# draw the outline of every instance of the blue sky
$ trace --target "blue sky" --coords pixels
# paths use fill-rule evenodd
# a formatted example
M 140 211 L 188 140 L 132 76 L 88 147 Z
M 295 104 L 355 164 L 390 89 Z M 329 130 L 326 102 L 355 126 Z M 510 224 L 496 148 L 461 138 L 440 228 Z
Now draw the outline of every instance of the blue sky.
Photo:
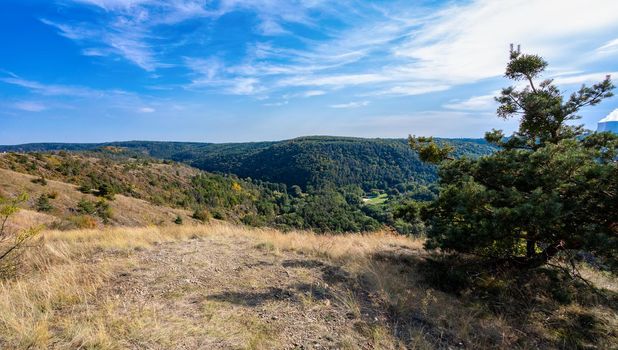
M 492 127 L 513 131 L 517 121 L 497 119 L 492 95 L 511 82 L 502 77 L 510 42 L 521 43 L 524 52 L 539 53 L 551 63 L 547 74 L 566 92 L 574 91 L 583 83 L 590 84 L 611 73 L 618 80 L 618 2 L 611 0 L 398 1 L 244 0 L 2 0 L 0 8 L 0 144 L 49 141 L 62 142 L 93 142 L 119 140 L 168 140 L 218 142 L 272 140 L 319 134 L 371 137 L 405 137 L 409 134 L 451 137 L 480 137 Z M 582 122 L 589 128 L 596 128 L 596 122 L 618 108 L 618 96 L 582 113 Z

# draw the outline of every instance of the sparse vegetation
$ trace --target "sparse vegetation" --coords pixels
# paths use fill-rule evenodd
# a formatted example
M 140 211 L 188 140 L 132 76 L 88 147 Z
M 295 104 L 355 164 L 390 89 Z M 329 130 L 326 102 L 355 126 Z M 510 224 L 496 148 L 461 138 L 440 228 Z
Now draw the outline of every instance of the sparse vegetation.
M 19 269 L 21 262 L 21 256 L 26 243 L 32 239 L 38 232 L 37 228 L 31 227 L 27 229 L 18 230 L 9 228 L 9 219 L 19 211 L 19 204 L 25 202 L 28 198 L 27 194 L 22 194 L 15 198 L 5 198 L 0 196 L 0 280 L 14 275 Z

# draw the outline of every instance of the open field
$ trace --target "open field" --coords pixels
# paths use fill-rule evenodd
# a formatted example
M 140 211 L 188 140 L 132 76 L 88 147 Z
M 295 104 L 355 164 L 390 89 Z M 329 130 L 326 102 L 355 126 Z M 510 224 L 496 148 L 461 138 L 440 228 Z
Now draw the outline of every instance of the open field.
M 363 198 L 363 202 L 367 205 L 377 205 L 385 203 L 388 198 L 388 194 L 382 193 L 377 196 L 365 198 Z
M 462 288 L 453 293 L 439 284 L 451 281 L 435 272 L 427 273 L 427 264 L 433 261 L 422 249 L 422 240 L 382 233 L 331 236 L 300 232 L 283 233 L 268 229 L 252 229 L 220 223 L 203 226 L 189 226 L 133 228 L 112 228 L 100 230 L 45 231 L 37 245 L 29 250 L 23 276 L 0 284 L 0 348 L 7 349 L 142 349 L 218 349 L 307 349 L 330 348 L 350 349 L 451 348 L 576 348 L 582 345 L 599 348 L 610 348 L 616 344 L 617 320 L 614 299 L 605 301 L 594 293 L 583 293 L 575 283 L 559 280 L 563 287 L 561 299 L 541 291 L 535 300 L 526 295 L 528 288 L 555 283 L 556 275 L 540 274 L 515 288 L 508 281 L 484 280 L 487 294 L 477 297 L 478 290 Z M 606 295 L 615 298 L 617 282 L 607 276 L 585 270 Z

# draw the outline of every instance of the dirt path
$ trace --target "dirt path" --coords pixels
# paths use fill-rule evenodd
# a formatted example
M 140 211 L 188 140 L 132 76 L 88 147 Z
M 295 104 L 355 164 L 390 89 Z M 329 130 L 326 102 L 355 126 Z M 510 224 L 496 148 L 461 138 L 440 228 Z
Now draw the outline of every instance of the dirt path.
M 259 244 L 250 237 L 242 236 L 233 237 L 214 235 L 182 242 L 166 243 L 134 254 L 129 265 L 114 276 L 108 285 L 99 291 L 97 310 L 103 303 L 108 311 L 108 322 L 118 322 L 116 336 L 123 338 L 122 345 L 130 348 L 177 349 L 234 349 L 238 348 L 319 349 L 373 348 L 370 338 L 375 336 L 366 326 L 367 317 L 379 322 L 379 316 L 363 314 L 362 308 L 351 295 L 351 286 L 355 283 L 346 272 L 326 262 L 292 252 L 279 252 L 267 244 Z

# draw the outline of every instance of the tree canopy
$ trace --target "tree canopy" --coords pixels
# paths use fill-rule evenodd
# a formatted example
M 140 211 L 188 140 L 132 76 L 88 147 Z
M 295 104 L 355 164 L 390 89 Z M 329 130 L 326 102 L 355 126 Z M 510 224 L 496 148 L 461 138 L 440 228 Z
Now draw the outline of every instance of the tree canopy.
M 439 164 L 440 195 L 426 210 L 429 226 L 427 247 L 468 253 L 515 263 L 522 267 L 536 267 L 546 263 L 560 252 L 586 251 L 593 254 L 599 262 L 615 270 L 618 251 L 618 138 L 615 134 L 587 132 L 582 126 L 567 123 L 579 119 L 578 112 L 582 107 L 594 105 L 612 96 L 613 85 L 609 76 L 601 82 L 590 87 L 584 86 L 566 98 L 561 90 L 550 80 L 538 81 L 548 64 L 540 56 L 524 54 L 512 49 L 505 76 L 516 81 L 524 81 L 526 86 L 522 88 L 511 86 L 503 89 L 497 100 L 500 104 L 496 113 L 503 118 L 519 118 L 519 129 L 507 138 L 500 129 L 486 133 L 486 140 L 501 147 L 496 153 L 475 159 L 450 159 L 448 150 L 431 139 L 410 137 L 410 146 L 419 152 L 421 159 Z

